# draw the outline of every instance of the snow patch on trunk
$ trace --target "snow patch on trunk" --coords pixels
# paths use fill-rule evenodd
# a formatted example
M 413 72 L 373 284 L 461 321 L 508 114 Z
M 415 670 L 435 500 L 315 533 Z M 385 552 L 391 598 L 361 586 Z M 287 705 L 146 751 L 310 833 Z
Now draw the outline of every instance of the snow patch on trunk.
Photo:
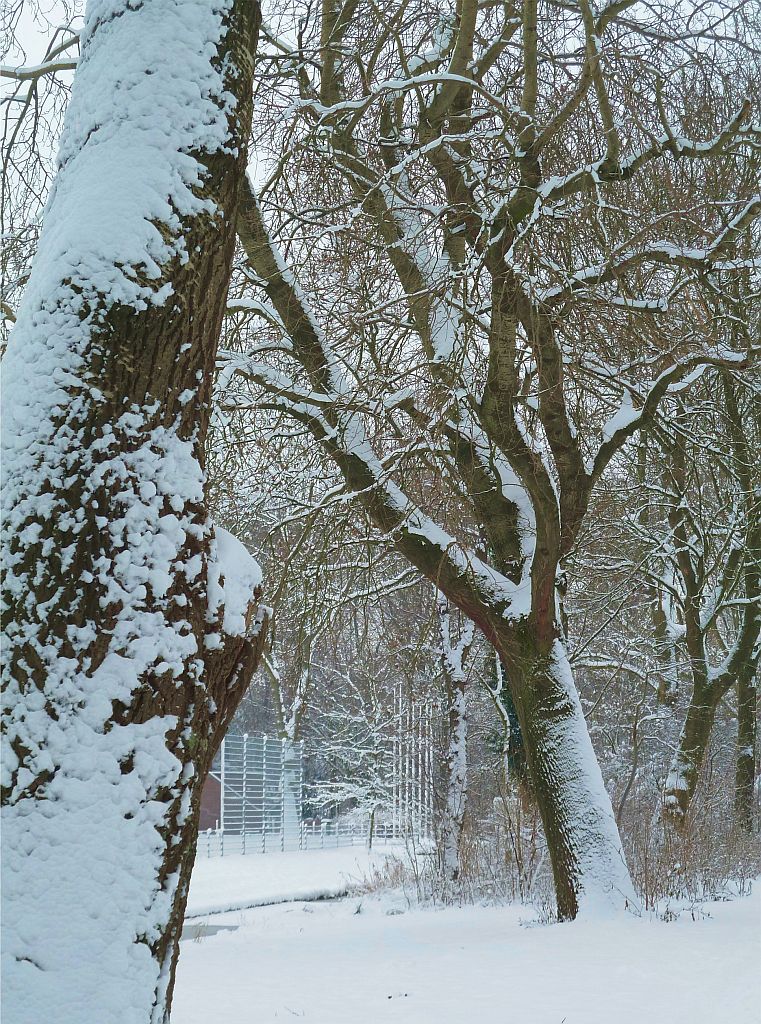
M 223 614 L 222 627 L 227 636 L 244 636 L 248 627 L 247 616 L 251 608 L 252 595 L 262 582 L 262 574 L 260 566 L 241 541 L 224 529 L 215 526 L 208 572 L 208 588 L 209 620 L 213 621 L 221 609 Z

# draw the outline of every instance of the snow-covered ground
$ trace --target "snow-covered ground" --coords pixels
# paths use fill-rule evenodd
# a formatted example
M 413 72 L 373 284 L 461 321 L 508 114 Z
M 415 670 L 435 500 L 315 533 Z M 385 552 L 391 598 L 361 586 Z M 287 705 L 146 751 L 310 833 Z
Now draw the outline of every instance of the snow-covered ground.
M 409 909 L 402 895 L 356 896 L 329 902 L 283 904 L 217 915 L 212 922 L 230 929 L 182 944 L 172 1016 L 172 1024 L 253 1024 L 301 1019 L 316 1024 L 468 1024 L 699 1024 L 760 1024 L 761 880 L 752 896 L 685 911 L 674 921 L 625 917 L 549 926 L 530 926 L 531 912 L 523 907 L 472 907 L 441 909 Z M 314 879 L 347 850 L 302 855 L 301 873 Z M 266 858 L 249 857 L 245 866 L 251 881 Z M 282 873 L 281 890 L 290 884 Z M 267 872 L 278 868 L 272 857 Z M 279 855 L 282 870 L 288 855 Z
M 363 845 L 318 851 L 199 857 L 194 866 L 185 918 L 198 918 L 210 914 L 296 900 L 311 900 L 342 895 L 367 878 L 373 869 L 381 866 L 392 847 L 381 847 L 369 853 Z

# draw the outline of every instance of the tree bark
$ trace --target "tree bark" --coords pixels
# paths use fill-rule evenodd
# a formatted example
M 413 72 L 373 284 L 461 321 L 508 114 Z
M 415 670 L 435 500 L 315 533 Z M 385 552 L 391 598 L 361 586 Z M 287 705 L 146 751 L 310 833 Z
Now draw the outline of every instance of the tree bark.
M 235 218 L 251 120 L 253 59 L 260 16 L 257 3 L 155 0 L 145 3 L 91 0 L 85 17 L 82 50 L 36 260 L 4 363 L 3 464 L 7 560 L 3 596 L 5 715 L 3 789 L 5 1013 L 16 1022 L 147 1024 L 167 1020 L 195 844 L 201 789 L 213 755 L 260 655 L 265 628 L 257 609 L 258 568 L 240 544 L 210 524 L 205 501 L 203 448 L 209 419 L 210 392 L 235 240 Z
M 666 781 L 664 801 L 664 812 L 680 828 L 684 826 L 708 747 L 721 691 L 716 687 L 697 683 L 694 687 L 686 718 L 680 736 L 679 746 Z
M 461 868 L 461 845 L 467 806 L 468 784 L 467 748 L 468 722 L 466 700 L 467 674 L 465 664 L 474 639 L 474 624 L 467 620 L 461 623 L 459 638 L 455 641 L 452 635 L 451 613 L 444 595 L 440 592 L 437 600 L 442 674 L 447 700 L 447 750 L 445 760 L 446 793 L 442 810 L 440 852 L 445 892 L 459 879 Z
M 515 658 L 516 642 L 512 644 L 509 678 L 524 740 L 532 793 L 540 813 L 552 865 L 559 920 L 574 919 L 582 907 L 637 905 L 610 801 L 602 779 L 562 641 L 556 639 L 548 650 L 543 651 L 541 642 L 527 628 Z
M 460 876 L 461 862 L 461 841 L 464 827 L 467 802 L 467 714 L 465 700 L 465 677 L 448 680 L 449 703 L 448 723 L 448 742 L 446 760 L 446 796 L 442 824 L 442 865 L 445 883 L 455 883 Z
M 735 812 L 737 823 L 745 832 L 752 833 L 754 825 L 756 757 L 757 707 L 757 692 L 754 666 L 748 666 L 740 674 L 737 681 L 738 725 L 735 794 Z
M 493 683 L 488 686 L 503 729 L 502 744 L 503 770 L 503 781 L 506 786 L 516 785 L 522 802 L 530 799 L 530 783 L 525 748 L 519 720 L 512 694 L 506 680 L 505 670 L 495 653 Z

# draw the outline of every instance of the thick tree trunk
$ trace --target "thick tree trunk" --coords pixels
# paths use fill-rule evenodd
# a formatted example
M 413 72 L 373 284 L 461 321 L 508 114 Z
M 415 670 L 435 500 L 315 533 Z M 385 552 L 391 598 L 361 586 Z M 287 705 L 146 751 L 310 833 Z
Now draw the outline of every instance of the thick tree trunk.
M 3 615 L 5 666 L 3 778 L 4 1013 L 15 1022 L 142 1024 L 167 1020 L 195 842 L 201 788 L 213 754 L 259 657 L 264 630 L 255 615 L 258 569 L 240 544 L 209 524 L 204 495 L 203 447 L 208 421 L 211 382 L 235 239 L 234 224 L 251 116 L 252 64 L 260 15 L 255 2 L 90 0 L 86 14 L 80 61 L 59 154 L 60 168 L 44 220 L 39 250 L 3 367 L 3 457 L 6 551 Z
M 553 870 L 559 919 L 573 919 L 581 909 L 635 906 L 636 902 L 611 804 L 591 742 L 563 643 L 556 639 L 547 653 L 543 653 L 535 637 L 526 629 L 518 656 L 515 644 L 511 645 L 510 681 L 524 739 L 532 791 L 541 816 Z
M 737 822 L 742 829 L 752 833 L 754 824 L 756 759 L 757 705 L 757 694 L 755 672 L 755 666 L 749 666 L 746 670 L 740 673 L 737 684 L 738 718 L 735 805 L 735 811 Z
M 465 698 L 465 678 L 451 680 L 449 687 L 450 706 L 448 716 L 448 742 L 446 760 L 446 796 L 442 819 L 442 866 L 445 883 L 453 883 L 459 878 L 461 863 L 461 842 L 464 826 L 467 801 L 467 714 Z

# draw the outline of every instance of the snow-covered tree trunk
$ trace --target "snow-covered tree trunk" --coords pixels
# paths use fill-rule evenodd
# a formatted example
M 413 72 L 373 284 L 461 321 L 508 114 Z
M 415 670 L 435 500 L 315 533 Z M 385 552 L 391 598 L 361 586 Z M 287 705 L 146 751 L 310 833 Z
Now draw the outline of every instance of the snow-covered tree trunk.
M 527 757 L 533 795 L 541 814 L 555 881 L 559 917 L 566 920 L 575 917 L 579 909 L 636 903 L 609 797 L 593 749 L 563 642 L 555 639 L 547 653 L 538 648 L 534 638 L 527 635 L 518 661 L 510 669 L 520 680 L 513 690 Z
M 474 638 L 473 623 L 467 622 L 456 644 L 452 640 L 450 614 L 445 599 L 441 597 L 438 604 L 442 671 L 444 676 L 448 707 L 447 712 L 446 793 L 443 808 L 441 830 L 441 862 L 445 884 L 456 882 L 460 874 L 461 864 L 461 845 L 467 805 L 467 737 L 468 727 L 466 701 L 467 676 L 464 663 Z
M 710 740 L 718 703 L 721 693 L 718 688 L 706 684 L 694 685 L 689 707 L 680 735 L 679 746 L 672 761 L 666 781 L 664 796 L 664 811 L 673 822 L 680 826 L 684 823 L 694 795 Z
M 467 801 L 467 715 L 465 703 L 465 679 L 452 679 L 451 688 L 451 699 L 448 718 L 448 745 L 446 761 L 447 781 L 446 797 L 442 825 L 442 863 L 445 882 L 455 882 L 460 874 L 460 851 Z
M 655 644 L 655 657 L 658 686 L 658 702 L 664 705 L 671 706 L 675 703 L 679 690 L 679 683 L 677 653 L 673 638 L 668 629 L 668 620 L 662 606 L 663 595 L 651 591 L 651 615 Z
M 259 657 L 264 632 L 257 608 L 259 568 L 237 540 L 211 526 L 205 505 L 203 456 L 213 370 L 235 239 L 234 222 L 250 124 L 253 62 L 259 19 L 258 5 L 240 0 L 91 0 L 87 7 L 80 60 L 60 147 L 58 175 L 47 207 L 37 257 L 3 366 L 3 475 L 6 566 L 3 600 L 5 670 L 3 765 L 4 1015 L 15 1023 L 144 1024 L 166 1020 L 194 851 L 201 787 L 213 754 Z
M 302 772 L 300 746 L 295 742 L 286 738 L 283 742 L 283 828 L 285 837 L 296 839 L 299 835 L 301 827 L 302 781 Z
M 283 778 L 284 828 L 286 836 L 297 836 L 301 827 L 302 770 L 300 754 L 296 746 L 301 734 L 301 728 L 311 681 L 310 661 L 300 667 L 294 691 L 289 700 L 274 652 L 262 657 L 261 663 L 268 680 L 274 706 L 279 738 L 283 741 Z
M 758 663 L 758 643 L 759 627 L 754 607 L 748 604 L 745 614 L 746 624 L 721 670 L 709 669 L 704 679 L 693 680 L 693 691 L 680 738 L 666 781 L 664 799 L 664 809 L 667 816 L 680 828 L 685 824 L 696 789 L 710 741 L 717 709 L 721 700 L 734 684 L 738 688 L 738 751 L 736 777 L 736 807 L 740 823 L 747 828 L 752 816 L 753 793 L 755 770 L 755 725 L 756 703 L 754 679 Z

